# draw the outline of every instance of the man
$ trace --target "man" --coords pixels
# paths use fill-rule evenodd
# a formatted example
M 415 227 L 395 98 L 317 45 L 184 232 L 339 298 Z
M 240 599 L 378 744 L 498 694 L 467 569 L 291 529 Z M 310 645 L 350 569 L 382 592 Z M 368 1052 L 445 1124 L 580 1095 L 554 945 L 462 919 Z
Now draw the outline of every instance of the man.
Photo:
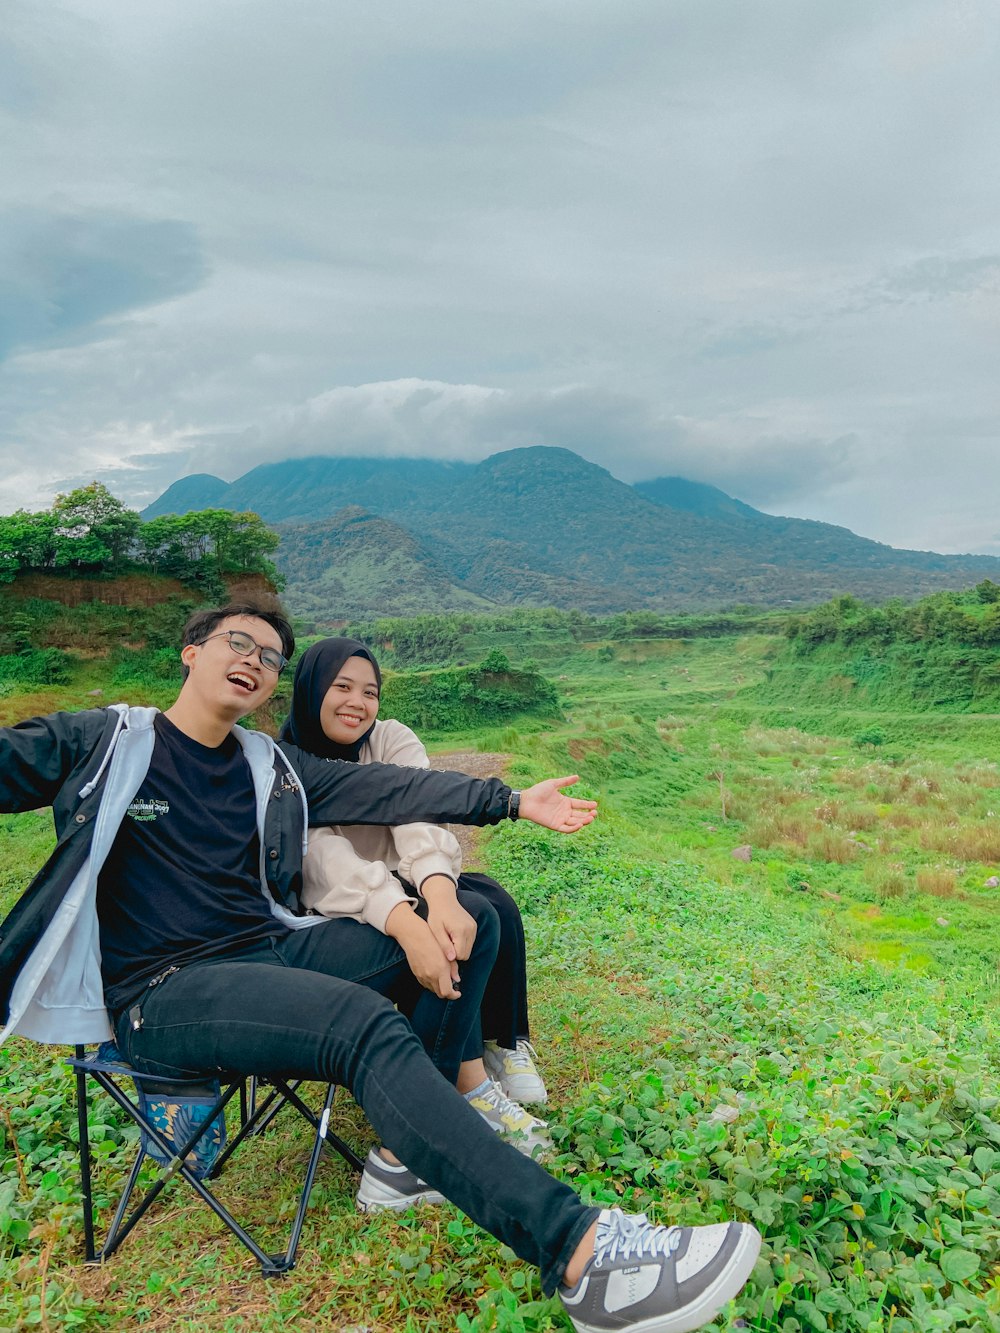
M 165 712 L 121 707 L 41 718 L 0 731 L 0 810 L 17 811 L 52 805 L 59 838 L 55 851 L 5 923 L 0 941 L 0 994 L 9 1032 L 62 1043 L 101 1040 L 109 1034 L 108 1014 L 122 1052 L 138 1068 L 168 1077 L 220 1069 L 339 1082 L 350 1089 L 389 1152 L 369 1155 L 359 1196 L 368 1207 L 400 1207 L 443 1195 L 541 1270 L 545 1291 L 557 1290 L 579 1330 L 641 1329 L 648 1333 L 681 1333 L 707 1322 L 745 1284 L 761 1240 L 745 1223 L 681 1229 L 649 1226 L 644 1217 L 585 1207 L 574 1192 L 498 1137 L 433 1066 L 409 1025 L 387 999 L 343 974 L 332 923 L 298 913 L 305 823 L 493 822 L 520 816 L 561 832 L 575 832 L 594 819 L 595 804 L 560 793 L 576 779 L 552 779 L 517 794 L 497 779 L 474 780 L 458 774 L 321 760 L 234 725 L 269 698 L 295 643 L 284 618 L 253 606 L 231 606 L 193 617 L 180 655 L 185 678 L 176 702 Z

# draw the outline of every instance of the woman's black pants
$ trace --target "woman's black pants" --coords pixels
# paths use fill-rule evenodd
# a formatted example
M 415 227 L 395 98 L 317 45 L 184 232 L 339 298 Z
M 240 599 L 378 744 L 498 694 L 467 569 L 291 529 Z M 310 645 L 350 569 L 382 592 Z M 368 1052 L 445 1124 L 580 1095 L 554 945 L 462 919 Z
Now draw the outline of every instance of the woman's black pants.
M 482 1038 L 509 1049 L 515 1048 L 517 1040 L 529 1038 L 526 949 L 524 929 L 520 911 L 514 899 L 498 882 L 482 874 L 465 871 L 458 879 L 459 888 L 477 893 L 494 908 L 499 920 L 499 943 L 496 961 L 486 983 L 481 1009 Z

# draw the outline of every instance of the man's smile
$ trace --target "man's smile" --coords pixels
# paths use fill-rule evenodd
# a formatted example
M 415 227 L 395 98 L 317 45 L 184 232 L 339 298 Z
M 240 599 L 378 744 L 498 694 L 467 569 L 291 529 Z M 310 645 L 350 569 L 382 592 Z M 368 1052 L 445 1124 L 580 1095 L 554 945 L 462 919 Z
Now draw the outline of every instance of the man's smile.
M 249 693 L 255 692 L 258 687 L 258 683 L 255 677 L 247 672 L 237 670 L 230 672 L 227 676 L 227 680 L 245 690 Z

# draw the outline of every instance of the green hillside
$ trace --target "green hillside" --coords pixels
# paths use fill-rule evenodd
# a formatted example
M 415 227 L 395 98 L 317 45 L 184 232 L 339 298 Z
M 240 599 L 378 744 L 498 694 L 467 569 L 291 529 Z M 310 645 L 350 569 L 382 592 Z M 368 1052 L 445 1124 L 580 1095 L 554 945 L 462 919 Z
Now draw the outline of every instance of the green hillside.
M 891 548 L 832 525 L 764 514 L 712 488 L 674 477 L 630 487 L 567 449 L 540 446 L 503 451 L 475 465 L 408 459 L 309 458 L 260 466 L 219 491 L 219 479 L 190 478 L 171 487 L 144 513 L 148 519 L 203 502 L 259 514 L 268 522 L 295 522 L 294 532 L 274 558 L 288 580 L 289 605 L 332 616 L 312 591 L 317 583 L 373 616 L 394 609 L 433 611 L 457 608 L 460 593 L 497 605 L 556 605 L 597 613 L 640 609 L 690 610 L 744 603 L 809 606 L 846 591 L 872 600 L 918 596 L 1000 575 L 1000 559 L 984 556 L 949 556 Z M 348 589 L 336 566 L 344 551 L 342 525 L 328 525 L 346 507 L 358 507 L 392 526 L 360 528 L 351 534 L 352 584 Z M 414 597 L 403 607 L 404 588 L 376 574 L 385 541 L 395 569 L 413 574 Z
M 966 593 L 940 593 L 909 606 L 899 603 L 875 608 L 849 597 L 841 598 L 789 622 L 787 647 L 775 661 L 755 696 L 762 700 L 907 711 L 931 709 L 950 712 L 1000 712 L 1000 602 L 993 600 L 1000 592 L 995 584 L 986 582 Z
M 296 614 L 320 626 L 367 614 L 375 607 L 380 615 L 411 616 L 430 609 L 448 611 L 486 609 L 491 605 L 490 600 L 452 582 L 444 566 L 405 529 L 355 506 L 342 509 L 328 519 L 309 524 L 279 524 L 281 569 L 286 580 L 286 601 Z

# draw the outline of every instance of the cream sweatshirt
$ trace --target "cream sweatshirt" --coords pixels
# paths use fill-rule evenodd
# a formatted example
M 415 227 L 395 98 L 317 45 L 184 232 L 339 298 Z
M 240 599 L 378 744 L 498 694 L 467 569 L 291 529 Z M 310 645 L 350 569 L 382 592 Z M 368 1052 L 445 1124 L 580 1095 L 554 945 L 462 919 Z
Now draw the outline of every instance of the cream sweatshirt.
M 308 850 L 304 863 L 304 904 L 310 910 L 329 917 L 350 917 L 370 924 L 384 934 L 389 913 L 403 900 L 415 904 L 417 900 L 406 892 L 392 872 L 418 888 L 430 875 L 443 874 L 456 881 L 462 869 L 461 849 L 454 835 L 444 826 L 416 823 L 393 827 L 358 825 L 310 829 Z M 362 748 L 358 762 L 365 764 L 376 762 L 430 769 L 427 753 L 415 732 L 396 720 L 377 720 L 373 732 Z

